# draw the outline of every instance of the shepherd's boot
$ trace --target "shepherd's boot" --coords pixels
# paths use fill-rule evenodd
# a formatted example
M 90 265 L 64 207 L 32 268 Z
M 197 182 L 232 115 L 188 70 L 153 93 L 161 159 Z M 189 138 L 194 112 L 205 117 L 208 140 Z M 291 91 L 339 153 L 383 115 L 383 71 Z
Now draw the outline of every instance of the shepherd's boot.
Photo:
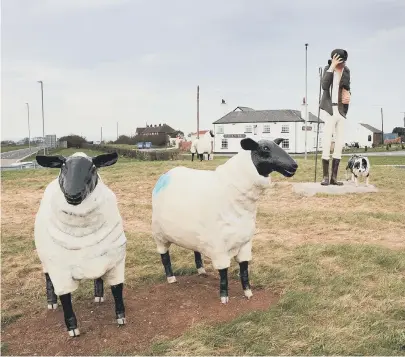
M 329 160 L 322 159 L 323 169 L 323 180 L 321 181 L 321 185 L 329 185 Z
M 338 182 L 337 179 L 338 169 L 340 161 L 340 159 L 335 159 L 335 157 L 332 161 L 332 172 L 330 182 L 331 185 L 336 185 L 340 186 L 343 185 L 343 182 Z

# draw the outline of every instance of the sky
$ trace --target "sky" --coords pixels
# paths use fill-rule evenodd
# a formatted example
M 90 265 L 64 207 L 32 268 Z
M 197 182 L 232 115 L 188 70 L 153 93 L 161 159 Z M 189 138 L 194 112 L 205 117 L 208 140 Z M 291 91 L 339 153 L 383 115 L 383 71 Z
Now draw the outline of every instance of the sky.
M 318 114 L 319 67 L 325 67 L 334 47 L 348 50 L 347 66 L 351 69 L 352 97 L 345 130 L 346 138 L 351 132 L 355 123 L 364 122 L 381 129 L 381 106 L 384 114 L 384 132 L 391 132 L 394 127 L 404 125 L 405 95 L 405 0 L 341 0 L 335 3 L 322 0 L 169 0 L 1 0 L 1 139 L 15 139 L 28 137 L 26 101 L 30 108 L 31 137 L 42 136 L 41 94 L 39 80 L 44 82 L 45 133 L 61 136 L 73 133 L 85 136 L 89 140 L 100 140 L 101 126 L 104 139 L 115 140 L 118 126 L 119 134 L 132 135 L 140 125 L 165 123 L 186 133 L 196 130 L 196 87 L 200 85 L 200 129 L 210 129 L 213 122 L 238 106 L 247 106 L 256 109 L 300 109 L 305 92 L 305 43 L 307 43 L 308 107 L 310 112 Z M 227 106 L 221 106 L 221 99 L 225 99 Z

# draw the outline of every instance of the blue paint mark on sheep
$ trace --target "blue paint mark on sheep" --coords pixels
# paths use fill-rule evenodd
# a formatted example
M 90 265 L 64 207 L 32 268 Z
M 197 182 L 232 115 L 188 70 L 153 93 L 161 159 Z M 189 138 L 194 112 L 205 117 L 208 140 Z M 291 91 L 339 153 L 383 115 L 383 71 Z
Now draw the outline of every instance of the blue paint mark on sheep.
M 153 195 L 155 195 L 158 193 L 167 186 L 170 182 L 170 177 L 169 173 L 166 173 L 159 178 L 153 190 Z

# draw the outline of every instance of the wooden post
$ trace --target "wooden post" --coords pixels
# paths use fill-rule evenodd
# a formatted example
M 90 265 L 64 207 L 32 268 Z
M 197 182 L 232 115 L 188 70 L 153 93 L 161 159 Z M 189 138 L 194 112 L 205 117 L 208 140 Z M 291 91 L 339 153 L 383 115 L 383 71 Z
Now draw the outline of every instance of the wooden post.
M 199 84 L 197 87 L 197 139 L 199 139 Z

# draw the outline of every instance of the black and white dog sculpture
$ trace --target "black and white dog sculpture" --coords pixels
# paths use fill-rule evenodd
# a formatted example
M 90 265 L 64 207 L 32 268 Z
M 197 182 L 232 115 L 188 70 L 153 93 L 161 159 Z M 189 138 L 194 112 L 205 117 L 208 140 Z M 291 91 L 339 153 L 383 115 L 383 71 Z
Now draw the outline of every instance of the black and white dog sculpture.
M 350 158 L 347 164 L 346 169 L 346 180 L 348 180 L 348 172 L 350 169 L 351 175 L 351 180 L 355 182 L 357 188 L 358 184 L 358 178 L 361 177 L 365 177 L 366 183 L 364 185 L 369 186 L 370 167 L 370 163 L 368 157 L 366 156 L 361 155 L 353 154 Z

